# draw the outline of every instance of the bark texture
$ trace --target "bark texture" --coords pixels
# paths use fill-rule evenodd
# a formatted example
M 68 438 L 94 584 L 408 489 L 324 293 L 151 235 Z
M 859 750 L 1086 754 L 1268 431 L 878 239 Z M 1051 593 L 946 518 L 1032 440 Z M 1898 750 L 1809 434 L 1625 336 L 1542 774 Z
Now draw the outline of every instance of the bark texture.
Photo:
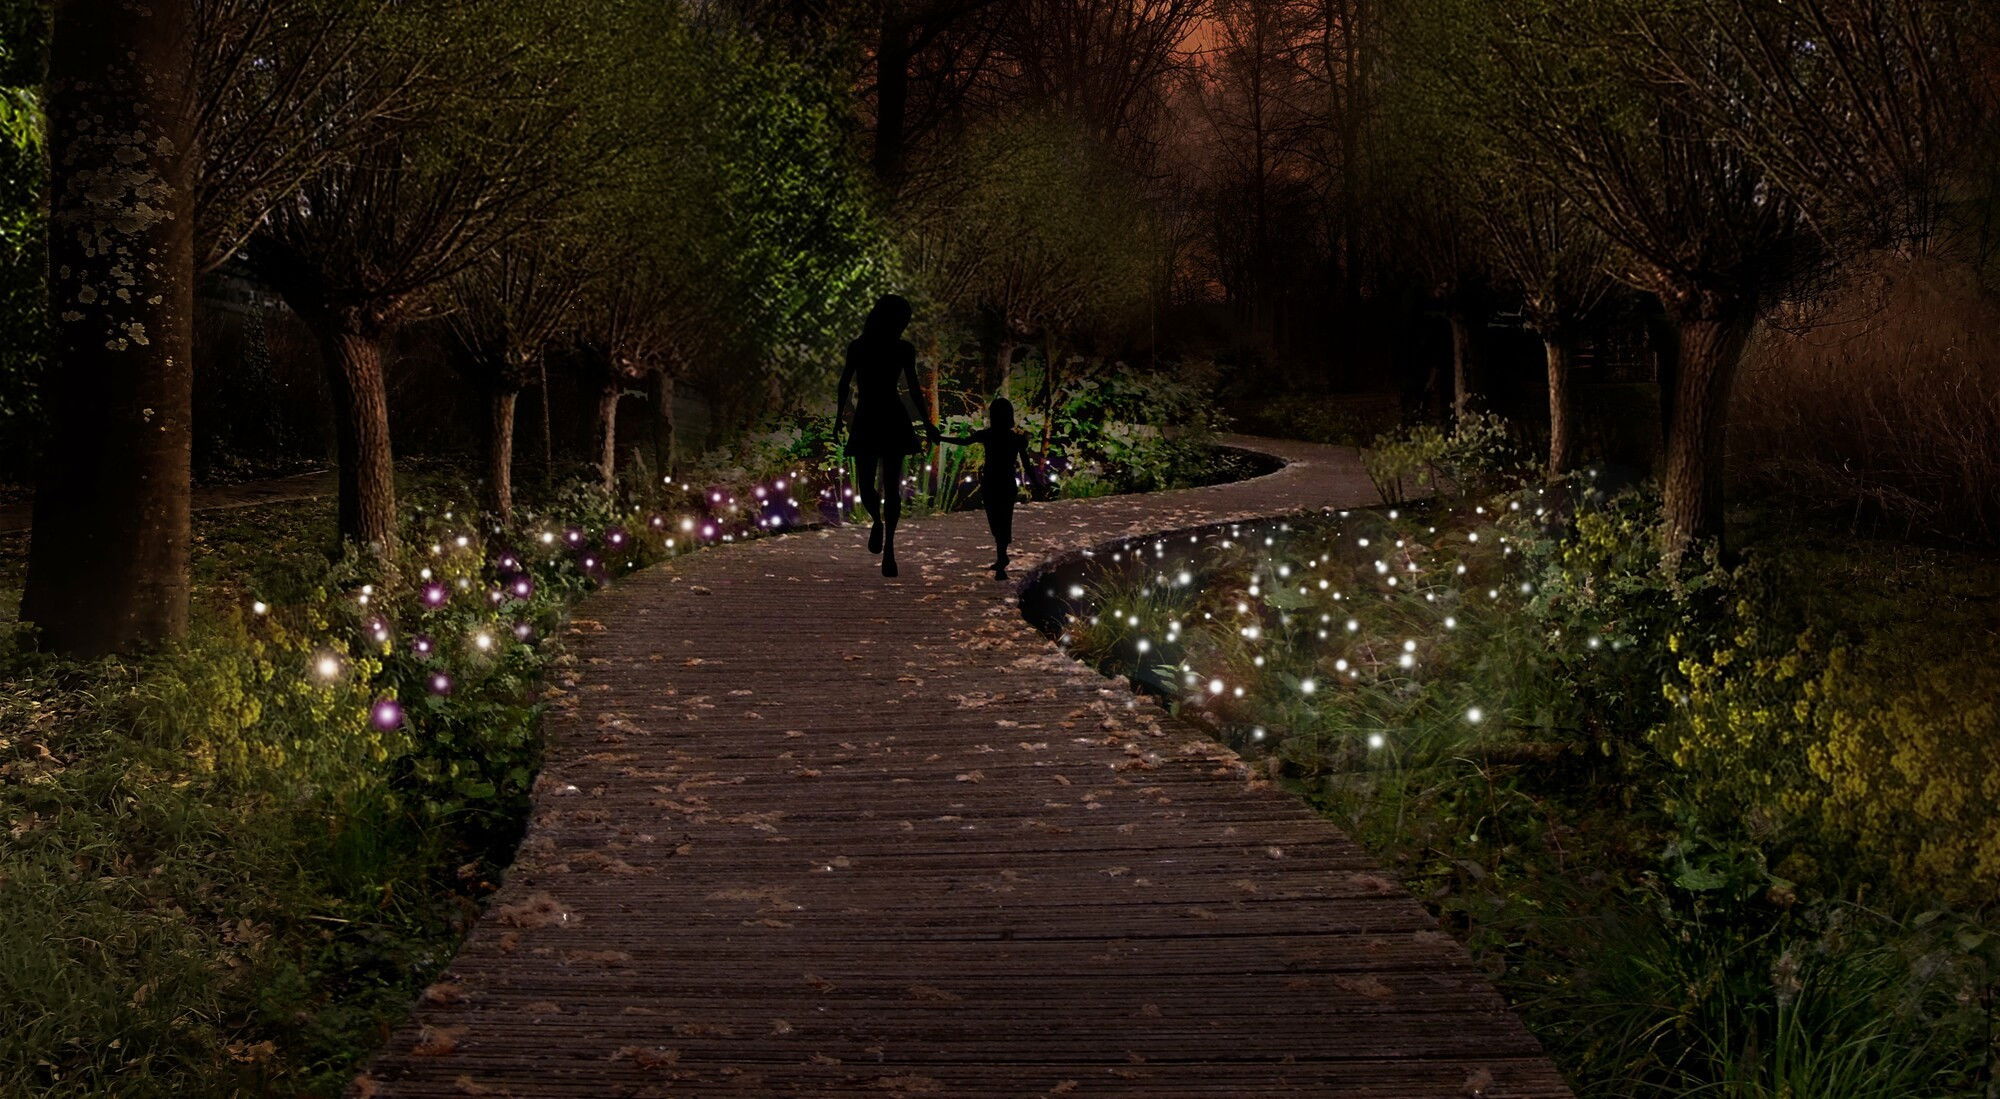
M 601 486 L 607 494 L 616 494 L 616 416 L 622 389 L 617 383 L 611 383 L 602 387 L 599 394 L 597 412 L 599 452 L 598 463 Z
M 1574 464 L 1574 443 L 1571 384 L 1571 369 L 1573 358 L 1573 342 L 1569 334 L 1557 332 L 1543 336 L 1546 361 L 1549 417 L 1548 473 L 1557 476 L 1569 470 Z
M 183 635 L 187 626 L 189 586 L 193 221 L 188 122 L 192 41 L 189 0 L 70 0 L 58 7 L 50 56 L 47 111 L 50 137 L 49 312 L 53 322 L 53 365 L 46 391 L 51 427 L 37 487 L 22 618 L 37 624 L 46 647 L 73 655 L 97 656 Z
M 1678 325 L 1678 349 L 1665 434 L 1663 508 L 1669 557 L 1678 557 L 1701 542 L 1721 542 L 1723 531 L 1724 428 L 1729 394 L 1751 326 L 1747 313 L 1684 319 Z
M 339 494 L 338 534 L 368 554 L 384 561 L 392 559 L 397 548 L 396 497 L 381 336 L 353 323 L 324 322 L 318 335 L 326 376 L 335 404 Z
M 511 523 L 513 502 L 512 487 L 512 465 L 516 417 L 519 389 L 501 388 L 491 393 L 488 447 L 488 484 L 489 506 L 502 524 Z
M 656 473 L 665 476 L 673 475 L 676 458 L 677 428 L 674 405 L 675 395 L 675 377 L 670 373 L 662 369 L 653 375 L 653 400 L 654 408 L 653 459 Z
M 1452 415 L 1455 422 L 1469 411 L 1475 385 L 1474 373 L 1476 368 L 1471 318 L 1462 310 L 1452 309 L 1448 314 L 1452 344 Z

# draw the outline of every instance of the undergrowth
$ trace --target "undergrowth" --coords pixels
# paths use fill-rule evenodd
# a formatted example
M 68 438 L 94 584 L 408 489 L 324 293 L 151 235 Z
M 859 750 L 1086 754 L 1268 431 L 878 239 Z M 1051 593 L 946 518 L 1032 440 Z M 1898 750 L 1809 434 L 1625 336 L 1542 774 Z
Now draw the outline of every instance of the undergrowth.
M 1475 952 L 1583 1094 L 1596 1096 L 1871 1097 L 1992 1094 L 1998 954 L 1986 902 L 2000 882 L 1988 802 L 2000 778 L 2000 726 L 1992 708 L 1998 640 L 1989 607 L 2000 570 L 1982 559 L 1929 552 L 1922 560 L 1794 529 L 1760 531 L 1739 563 L 1710 557 L 1669 573 L 1659 563 L 1652 501 L 1637 493 L 1606 501 L 1586 476 L 1574 483 L 1506 492 L 1437 508 L 1398 507 L 1243 525 L 1125 546 L 1099 554 L 1064 635 L 1078 654 L 1167 697 L 1182 714 L 1214 725 L 1362 841 Z

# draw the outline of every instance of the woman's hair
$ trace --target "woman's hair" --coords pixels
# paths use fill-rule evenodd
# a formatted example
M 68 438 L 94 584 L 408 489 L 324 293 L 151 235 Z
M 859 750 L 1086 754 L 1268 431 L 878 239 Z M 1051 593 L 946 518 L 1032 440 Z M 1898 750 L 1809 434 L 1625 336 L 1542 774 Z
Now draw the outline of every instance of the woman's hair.
M 913 312 L 911 305 L 904 297 L 892 293 L 880 296 L 870 311 L 864 324 L 863 336 L 878 339 L 893 339 L 899 337 L 911 319 Z
M 997 431 L 1012 431 L 1015 426 L 1015 410 L 1009 398 L 1001 397 L 993 400 L 989 408 L 989 425 Z

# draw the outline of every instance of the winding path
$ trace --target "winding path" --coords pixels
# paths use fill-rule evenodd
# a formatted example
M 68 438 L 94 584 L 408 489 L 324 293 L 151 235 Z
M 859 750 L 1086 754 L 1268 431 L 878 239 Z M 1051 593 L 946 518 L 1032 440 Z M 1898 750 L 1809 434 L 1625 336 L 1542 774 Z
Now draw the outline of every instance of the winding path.
M 1264 1096 L 1568 1096 L 1560 1076 L 1457 944 L 1338 830 L 1238 760 L 1057 650 L 1020 618 L 1013 589 L 990 579 L 983 516 L 965 513 L 910 523 L 899 537 L 904 577 L 884 582 L 863 546 L 865 527 L 806 533 L 691 556 L 628 579 L 579 608 L 576 670 L 556 704 L 532 822 L 513 870 L 448 971 L 355 1086 L 356 1094 L 403 1096 Z M 1351 450 L 1237 439 L 1290 461 L 1282 471 L 1245 482 L 1166 494 L 1025 505 L 1017 516 L 1017 559 L 1027 563 L 1125 535 L 1376 499 Z

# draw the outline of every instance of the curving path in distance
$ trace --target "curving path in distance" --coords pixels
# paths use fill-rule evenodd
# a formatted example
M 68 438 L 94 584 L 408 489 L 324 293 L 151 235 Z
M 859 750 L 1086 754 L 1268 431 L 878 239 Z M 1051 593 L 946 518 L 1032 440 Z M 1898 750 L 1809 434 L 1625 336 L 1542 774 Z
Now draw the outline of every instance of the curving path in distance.
M 451 967 L 354 1087 L 355 1094 L 398 1096 L 1148 1096 L 1554 1097 L 1570 1094 L 1537 1044 L 1454 942 L 1351 841 L 1293 797 L 1261 780 L 1235 755 L 1063 654 L 1021 619 L 1014 588 L 991 580 L 983 515 L 962 513 L 907 523 L 900 536 L 902 579 L 880 579 L 862 526 L 804 533 L 691 555 L 629 578 L 583 605 L 573 623 L 579 662 L 548 720 L 549 751 L 519 859 Z M 1015 528 L 1019 563 L 1143 532 L 1377 500 L 1351 449 L 1237 439 L 1291 463 L 1268 477 L 1181 492 L 1022 505 Z

